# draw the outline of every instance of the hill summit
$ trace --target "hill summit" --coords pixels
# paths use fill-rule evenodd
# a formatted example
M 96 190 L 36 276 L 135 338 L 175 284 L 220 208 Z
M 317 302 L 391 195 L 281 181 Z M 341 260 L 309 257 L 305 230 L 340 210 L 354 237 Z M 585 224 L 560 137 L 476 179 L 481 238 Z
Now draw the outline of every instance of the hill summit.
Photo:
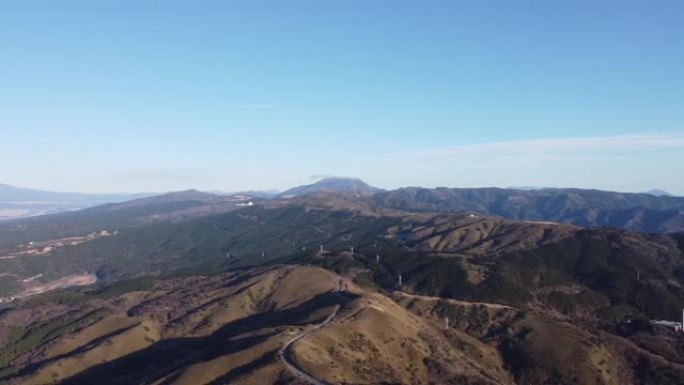
M 662 196 L 673 197 L 674 195 L 668 192 L 661 189 L 653 189 L 643 193 L 648 194 L 654 196 L 660 197 Z
M 354 178 L 329 177 L 312 184 L 299 186 L 292 188 L 280 194 L 279 197 L 284 198 L 293 197 L 316 192 L 337 192 L 352 193 L 360 195 L 370 195 L 383 190 L 372 186 L 371 186 L 359 179 Z

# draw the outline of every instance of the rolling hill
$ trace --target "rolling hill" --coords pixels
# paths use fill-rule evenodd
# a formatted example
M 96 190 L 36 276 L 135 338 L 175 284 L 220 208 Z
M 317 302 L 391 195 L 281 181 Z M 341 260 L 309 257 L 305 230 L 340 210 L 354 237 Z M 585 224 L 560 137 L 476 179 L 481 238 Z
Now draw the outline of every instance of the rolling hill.
M 232 211 L 261 201 L 260 199 L 245 195 L 222 196 L 191 190 L 147 197 L 129 201 L 107 204 L 77 211 L 2 222 L 0 224 L 0 250 L 5 248 L 32 241 L 42 241 L 80 235 L 103 230 L 118 230 L 157 223 L 176 223 L 204 216 Z
M 186 220 L 137 223 L 128 227 L 109 227 L 90 232 L 96 226 L 85 227 L 86 233 L 71 237 L 9 246 L 0 253 L 0 267 L 4 274 L 0 279 L 0 296 L 21 295 L 65 278 L 94 274 L 101 284 L 139 276 L 217 272 L 272 263 L 310 263 L 355 276 L 359 284 L 369 284 L 386 289 L 392 288 L 398 274 L 404 274 L 404 284 L 416 293 L 477 301 L 492 301 L 518 306 L 530 306 L 548 299 L 571 303 L 574 297 L 565 295 L 563 287 L 576 287 L 610 302 L 603 307 L 615 313 L 615 320 L 634 315 L 668 318 L 677 317 L 684 297 L 680 284 L 684 267 L 681 237 L 674 235 L 649 235 L 614 229 L 583 229 L 575 226 L 510 220 L 466 214 L 395 213 L 388 215 L 269 201 L 265 203 Z M 333 253 L 330 258 L 319 258 L 321 245 L 326 253 Z M 356 253 L 349 255 L 342 253 L 354 246 Z M 107 211 L 105 218 L 117 218 Z
M 99 378 L 108 383 L 201 383 L 306 383 L 306 375 L 327 383 L 498 384 L 541 383 L 576 384 L 679 384 L 684 376 L 684 346 L 679 335 L 649 323 L 652 319 L 679 320 L 684 303 L 684 234 L 646 234 L 614 228 L 593 228 L 531 220 L 514 220 L 475 212 L 411 206 L 405 210 L 390 202 L 376 201 L 387 191 L 365 196 L 319 191 L 284 199 L 261 200 L 243 195 L 226 197 L 189 190 L 67 213 L 0 223 L 0 296 L 4 302 L 0 311 L 1 377 L 9 383 L 45 383 L 88 384 Z M 185 352 L 182 360 L 171 360 L 178 350 Z M 418 192 L 415 202 L 431 201 Z
M 529 190 L 490 188 L 441 188 L 431 189 L 412 187 L 377 193 L 370 198 L 375 205 L 399 210 L 452 213 L 468 211 L 486 215 L 494 215 L 517 220 L 547 221 L 565 223 L 586 227 L 620 227 L 628 230 L 654 233 L 677 232 L 684 231 L 684 198 L 667 196 L 655 196 L 648 194 L 623 193 L 595 190 L 573 189 L 551 189 Z
M 684 365 L 681 361 L 681 346 L 669 342 L 675 335 L 642 327 L 623 334 L 607 332 L 540 311 L 492 303 L 460 301 L 409 293 L 403 290 L 378 291 L 351 283 L 348 278 L 314 267 L 287 265 L 249 269 L 217 275 L 127 281 L 95 290 L 69 290 L 32 299 L 0 315 L 0 381 L 9 384 L 237 384 L 299 384 L 310 383 L 341 384 L 620 384 L 679 384 L 684 378 Z M 661 342 L 659 350 L 640 341 L 647 334 Z
M 230 208 L 233 197 L 248 197 L 254 201 L 294 202 L 332 208 L 356 209 L 367 213 L 374 212 L 380 215 L 404 212 L 472 213 L 518 220 L 559 222 L 586 227 L 617 227 L 633 231 L 655 233 L 684 232 L 684 198 L 661 194 L 657 195 L 646 193 L 641 194 L 579 189 L 561 189 L 441 188 L 431 189 L 416 187 L 402 188 L 395 190 L 383 190 L 369 185 L 359 179 L 347 178 L 327 178 L 312 184 L 296 187 L 279 194 L 268 192 L 225 194 L 212 194 L 191 190 L 153 196 L 146 199 L 137 199 L 130 204 L 108 206 L 114 211 L 119 211 L 123 208 L 136 206 L 144 210 L 153 205 L 158 205 L 148 219 L 164 221 L 170 217 L 177 221 L 223 212 Z M 10 188 L 12 196 L 23 201 L 0 200 L 0 219 L 56 213 L 75 210 L 110 202 L 128 201 L 132 196 L 120 195 L 93 196 L 86 194 L 68 194 L 46 193 L 41 191 Z M 45 221 L 60 224 L 60 219 L 49 219 Z M 184 211 L 180 206 L 185 204 L 193 206 Z M 35 199 L 63 199 L 58 201 L 43 201 Z M 0 198 L 4 195 L 0 187 Z M 33 207 L 27 211 L 26 205 Z

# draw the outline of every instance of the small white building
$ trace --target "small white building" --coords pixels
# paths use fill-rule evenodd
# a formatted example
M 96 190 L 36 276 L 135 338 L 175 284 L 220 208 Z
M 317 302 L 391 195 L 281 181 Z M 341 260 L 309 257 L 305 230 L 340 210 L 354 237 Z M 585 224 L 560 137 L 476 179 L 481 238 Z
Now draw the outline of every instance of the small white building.
M 684 308 L 682 311 L 682 322 L 669 321 L 663 320 L 652 320 L 650 324 L 655 325 L 662 326 L 670 328 L 676 331 L 677 332 L 684 332 Z
M 651 324 L 670 328 L 678 332 L 682 332 L 682 323 L 673 321 L 655 320 L 650 322 L 652 323 Z

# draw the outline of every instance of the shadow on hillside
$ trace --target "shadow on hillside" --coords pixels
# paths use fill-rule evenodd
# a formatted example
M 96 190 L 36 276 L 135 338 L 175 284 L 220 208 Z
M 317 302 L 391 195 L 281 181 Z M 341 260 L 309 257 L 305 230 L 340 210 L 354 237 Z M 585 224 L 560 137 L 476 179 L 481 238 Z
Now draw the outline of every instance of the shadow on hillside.
M 118 329 L 112 332 L 96 338 L 86 344 L 66 353 L 62 354 L 40 361 L 25 366 L 14 375 L 11 377 L 19 377 L 33 373 L 43 367 L 59 360 L 83 354 L 91 350 L 107 340 L 111 338 L 124 333 L 138 325 L 133 325 Z M 0 381 L 5 379 L 0 377 Z
M 244 365 L 233 368 L 227 373 L 207 384 L 208 385 L 219 385 L 228 384 L 242 376 L 250 373 L 272 362 L 277 358 L 278 350 L 273 350 L 264 354 L 260 357 Z
M 182 368 L 194 364 L 211 360 L 224 355 L 234 353 L 258 345 L 278 332 L 234 339 L 236 336 L 266 328 L 293 325 L 302 325 L 312 323 L 306 320 L 313 312 L 347 302 L 355 298 L 351 293 L 341 297 L 338 293 L 329 292 L 320 294 L 308 301 L 292 309 L 278 310 L 261 313 L 228 323 L 209 336 L 171 339 L 160 341 L 146 348 L 111 361 L 94 366 L 61 382 L 63 384 L 75 385 L 80 384 L 131 384 L 150 383 L 169 375 Z M 242 373 L 239 367 L 225 374 L 229 377 Z M 321 322 L 327 315 L 322 315 L 320 319 L 313 322 Z M 273 360 L 275 355 L 265 355 Z M 265 362 L 258 362 L 259 366 Z

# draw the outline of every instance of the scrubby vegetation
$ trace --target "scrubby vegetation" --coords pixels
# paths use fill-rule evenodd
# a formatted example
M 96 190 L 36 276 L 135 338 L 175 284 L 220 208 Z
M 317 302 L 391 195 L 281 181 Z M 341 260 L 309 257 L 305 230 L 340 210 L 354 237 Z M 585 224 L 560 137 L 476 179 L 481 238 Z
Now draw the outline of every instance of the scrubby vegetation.
M 447 317 L 453 329 L 496 345 L 512 375 L 519 381 L 567 383 L 595 383 L 606 375 L 606 354 L 628 348 L 607 347 L 597 336 L 606 333 L 630 339 L 646 351 L 677 362 L 681 346 L 655 329 L 628 331 L 623 325 L 655 319 L 678 319 L 684 303 L 684 291 L 680 285 L 684 268 L 682 236 L 646 235 L 611 229 L 582 230 L 567 225 L 558 230 L 551 225 L 519 224 L 499 219 L 474 219 L 468 216 L 378 215 L 347 210 L 315 208 L 295 203 L 276 207 L 255 206 L 231 212 L 174 223 L 157 223 L 122 229 L 117 235 L 56 251 L 50 255 L 0 261 L 8 273 L 24 276 L 50 270 L 53 276 L 86 271 L 96 273 L 99 282 L 94 287 L 65 289 L 21 301 L 22 306 L 70 309 L 64 316 L 18 325 L 7 334 L 1 357 L 6 377 L 11 375 L 10 364 L 103 317 L 99 313 L 89 314 L 83 304 L 99 304 L 122 298 L 123 294 L 141 292 L 125 298 L 136 298 L 160 290 L 160 285 L 170 285 L 181 293 L 190 292 L 192 286 L 227 271 L 248 280 L 252 269 L 285 264 L 318 266 L 348 278 L 364 290 L 390 295 L 425 297 L 426 301 L 453 300 L 417 314 L 428 317 L 441 326 Z M 171 319 L 163 333 L 193 336 L 221 328 L 224 312 L 249 311 L 261 314 L 249 322 L 262 322 L 281 311 L 275 297 L 261 297 L 261 293 L 247 288 L 239 304 L 215 297 L 198 309 L 188 297 L 182 296 L 169 303 L 163 299 L 139 302 L 124 311 L 124 318 L 137 320 L 135 341 L 157 347 L 146 350 L 151 355 L 166 351 L 158 330 L 138 316 L 148 315 L 156 321 Z M 540 353 L 552 348 L 545 340 L 560 334 L 582 359 L 576 365 L 589 368 L 575 379 L 568 371 L 557 369 L 568 356 L 557 352 L 549 358 Z M 443 362 L 418 360 L 427 367 L 411 366 L 404 368 L 415 379 L 423 368 L 437 377 L 453 375 L 469 382 L 472 377 L 458 377 L 453 367 Z M 368 334 L 360 333 L 342 344 L 354 353 L 382 351 L 380 344 L 395 341 L 384 337 L 365 344 Z M 370 378 L 374 370 L 392 373 L 387 363 L 382 361 L 366 362 L 357 375 Z M 218 343 L 212 339 L 175 342 L 200 354 L 208 354 L 200 343 Z M 325 318 L 324 312 L 302 314 L 301 325 Z M 643 364 L 637 360 L 631 363 L 653 374 L 657 365 L 649 359 Z M 483 359 L 487 357 L 460 340 L 455 346 Z M 413 355 L 410 345 L 423 341 L 414 335 L 398 346 Z M 661 343 L 657 346 L 646 342 L 654 336 Z M 341 356 L 337 344 L 329 355 Z M 169 369 L 155 359 L 161 373 Z M 110 371 L 104 365 L 97 370 Z M 173 315 L 165 312 L 177 308 Z
M 14 374 L 16 368 L 12 368 L 11 364 L 14 359 L 51 341 L 76 330 L 97 322 L 107 315 L 108 311 L 104 309 L 96 309 L 83 313 L 69 314 L 32 325 L 24 326 L 11 326 L 5 338 L 5 342 L 0 350 L 0 380 L 4 376 Z

